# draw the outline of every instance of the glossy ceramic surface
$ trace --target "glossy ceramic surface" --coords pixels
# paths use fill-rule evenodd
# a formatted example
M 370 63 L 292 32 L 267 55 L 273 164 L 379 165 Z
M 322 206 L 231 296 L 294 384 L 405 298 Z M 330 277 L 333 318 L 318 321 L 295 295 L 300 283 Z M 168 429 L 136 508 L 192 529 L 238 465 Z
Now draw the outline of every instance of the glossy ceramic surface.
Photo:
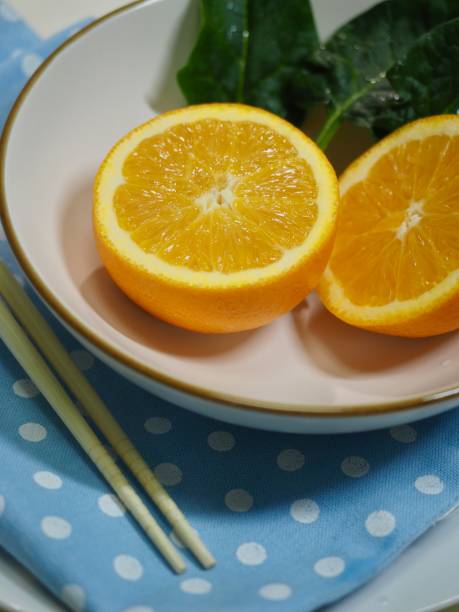
M 351 328 L 326 313 L 314 294 L 288 315 L 259 330 L 234 335 L 206 336 L 184 331 L 152 318 L 134 305 L 113 285 L 101 264 L 94 245 L 91 226 L 92 184 L 96 169 L 110 147 L 128 130 L 159 112 L 184 104 L 175 82 L 176 69 L 184 63 L 198 28 L 197 4 L 191 0 L 147 0 L 132 5 L 91 26 L 56 53 L 35 76 L 14 109 L 3 138 L 2 175 L 3 190 L 2 213 L 6 231 L 18 257 L 40 295 L 73 333 L 102 359 L 128 379 L 169 400 L 199 413 L 247 426 L 295 432 L 340 432 L 392 426 L 446 410 L 459 403 L 458 373 L 459 333 L 425 340 L 408 340 L 381 336 Z M 322 33 L 338 25 L 330 20 L 321 24 L 322 4 L 315 2 Z M 339 145 L 332 153 L 338 166 L 345 164 Z M 351 139 L 354 148 L 360 142 L 353 133 Z M 345 148 L 347 158 L 356 151 Z

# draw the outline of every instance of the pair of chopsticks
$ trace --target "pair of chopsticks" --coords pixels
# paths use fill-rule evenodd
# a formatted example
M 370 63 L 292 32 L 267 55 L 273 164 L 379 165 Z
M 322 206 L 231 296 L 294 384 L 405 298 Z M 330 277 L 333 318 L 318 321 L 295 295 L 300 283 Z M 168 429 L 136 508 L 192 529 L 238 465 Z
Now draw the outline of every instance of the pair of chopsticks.
M 89 456 L 128 510 L 176 573 L 182 573 L 186 568 L 184 561 L 164 532 L 91 428 L 36 347 L 40 348 L 47 360 L 83 407 L 86 413 L 96 424 L 113 448 L 172 526 L 175 533 L 206 569 L 215 565 L 215 560 L 168 493 L 160 483 L 107 408 L 100 397 L 73 361 L 48 324 L 3 262 L 0 261 L 0 337 L 83 449 Z M 35 341 L 35 346 L 28 335 Z

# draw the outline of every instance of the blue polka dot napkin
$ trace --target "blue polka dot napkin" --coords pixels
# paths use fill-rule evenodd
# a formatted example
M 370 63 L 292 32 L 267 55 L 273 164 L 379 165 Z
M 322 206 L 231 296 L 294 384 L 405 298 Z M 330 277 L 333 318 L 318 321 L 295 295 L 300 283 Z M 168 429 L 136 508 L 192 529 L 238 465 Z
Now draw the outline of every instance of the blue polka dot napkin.
M 187 551 L 188 571 L 181 577 L 173 575 L 44 400 L 4 347 L 0 345 L 0 543 L 73 610 L 93 612 L 267 612 L 307 612 L 337 600 L 373 577 L 459 500 L 459 412 L 415 424 L 367 434 L 335 436 L 298 436 L 261 432 L 230 426 L 199 417 L 160 400 L 131 385 L 85 352 L 57 323 L 52 323 L 80 368 L 85 371 L 119 421 L 217 557 L 219 565 L 207 572 L 200 569 Z M 0 71 L 1 121 L 20 87 L 39 62 L 68 32 L 41 43 L 5 4 L 0 1 Z M 23 278 L 1 233 L 0 254 L 19 277 Z

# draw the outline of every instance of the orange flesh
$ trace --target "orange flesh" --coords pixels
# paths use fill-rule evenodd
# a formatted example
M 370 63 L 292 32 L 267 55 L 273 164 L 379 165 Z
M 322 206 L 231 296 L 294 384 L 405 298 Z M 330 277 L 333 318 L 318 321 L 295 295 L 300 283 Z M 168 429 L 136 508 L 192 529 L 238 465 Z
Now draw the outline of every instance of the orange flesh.
M 361 306 L 382 306 L 397 300 L 402 301 L 415 298 L 432 288 L 459 267 L 459 136 L 437 135 L 421 140 L 414 140 L 393 149 L 377 162 L 364 180 L 352 186 L 341 200 L 336 241 L 329 265 L 336 279 L 345 289 L 346 296 L 355 304 Z
M 303 244 L 317 218 L 317 186 L 309 165 L 286 139 L 267 126 L 247 121 L 236 122 L 209 119 L 172 127 L 162 133 L 143 140 L 127 158 L 123 167 L 124 183 L 115 192 L 114 207 L 119 225 L 144 252 L 153 254 L 166 262 L 198 271 L 230 273 L 253 268 L 264 267 L 279 260 L 285 251 Z

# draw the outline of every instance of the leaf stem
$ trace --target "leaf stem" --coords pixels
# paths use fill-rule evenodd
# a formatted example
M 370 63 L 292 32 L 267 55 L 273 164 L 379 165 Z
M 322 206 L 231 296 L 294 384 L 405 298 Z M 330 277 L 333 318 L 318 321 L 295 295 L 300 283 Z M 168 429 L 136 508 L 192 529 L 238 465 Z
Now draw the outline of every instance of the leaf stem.
M 375 82 L 373 80 L 368 82 L 365 86 L 358 90 L 339 105 L 335 106 L 327 118 L 316 139 L 316 143 L 325 151 L 328 146 L 335 135 L 343 120 L 346 112 L 351 108 L 355 101 L 359 100 L 361 98 L 373 87 Z
M 325 151 L 339 128 L 341 124 L 343 116 L 340 109 L 336 109 L 331 113 L 329 114 L 316 139 L 316 142 L 321 149 Z

